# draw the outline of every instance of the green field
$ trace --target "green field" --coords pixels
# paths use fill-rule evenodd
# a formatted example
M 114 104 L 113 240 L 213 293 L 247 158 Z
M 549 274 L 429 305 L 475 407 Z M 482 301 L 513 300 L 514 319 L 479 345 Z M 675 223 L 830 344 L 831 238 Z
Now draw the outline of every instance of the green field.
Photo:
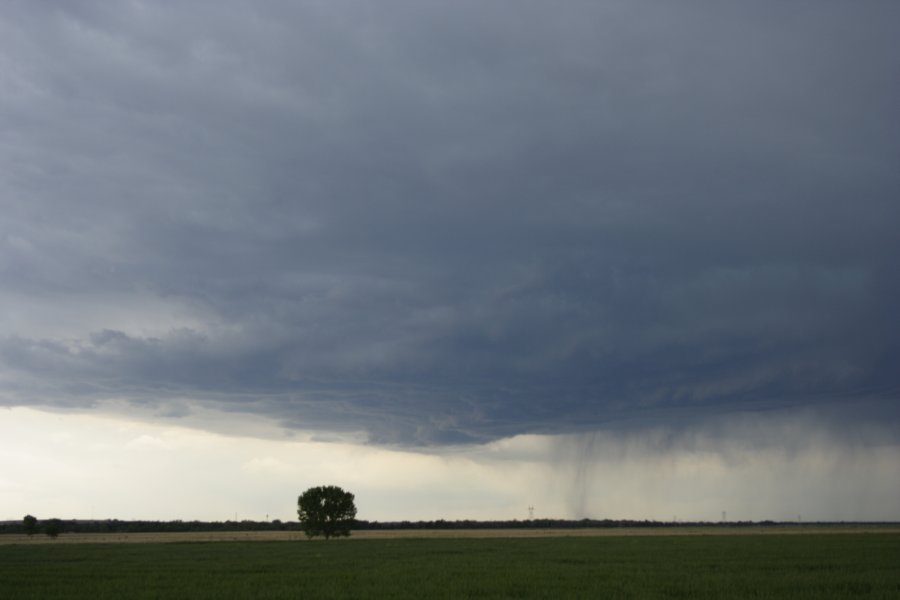
M 397 539 L 278 542 L 134 544 L 38 544 L 0 546 L 0 597 L 5 599 L 34 598 L 98 599 L 181 598 L 631 598 L 900 598 L 900 536 L 893 534 L 850 534 L 842 535 L 763 535 L 554 538 L 510 539 Z

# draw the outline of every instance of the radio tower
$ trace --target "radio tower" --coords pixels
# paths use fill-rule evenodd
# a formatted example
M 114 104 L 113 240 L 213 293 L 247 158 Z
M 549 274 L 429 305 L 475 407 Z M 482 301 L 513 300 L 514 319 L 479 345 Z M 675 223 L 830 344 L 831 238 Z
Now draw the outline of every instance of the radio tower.
M 529 516 L 529 520 L 533 520 L 534 508 L 534 507 L 530 505 L 528 508 Z

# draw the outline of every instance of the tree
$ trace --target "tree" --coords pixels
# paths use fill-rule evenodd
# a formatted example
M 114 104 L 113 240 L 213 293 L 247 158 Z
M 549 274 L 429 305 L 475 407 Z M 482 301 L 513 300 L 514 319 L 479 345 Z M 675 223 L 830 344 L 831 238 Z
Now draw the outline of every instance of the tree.
M 61 533 L 62 529 L 62 522 L 58 519 L 51 519 L 45 523 L 44 528 L 45 534 L 51 538 L 55 538 Z
M 328 485 L 309 488 L 298 499 L 298 517 L 308 537 L 323 535 L 327 539 L 333 536 L 349 536 L 357 511 L 354 501 L 354 495 L 337 486 Z
M 23 518 L 23 522 L 25 533 L 29 536 L 33 536 L 37 531 L 37 525 L 38 523 L 37 518 L 29 514 Z

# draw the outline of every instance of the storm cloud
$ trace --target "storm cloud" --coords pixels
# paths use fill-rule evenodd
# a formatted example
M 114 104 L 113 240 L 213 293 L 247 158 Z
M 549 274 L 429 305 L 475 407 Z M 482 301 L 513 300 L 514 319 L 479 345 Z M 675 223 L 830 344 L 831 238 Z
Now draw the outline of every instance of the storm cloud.
M 900 423 L 899 235 L 900 213 L 900 62 L 895 29 L 900 7 L 894 2 L 527 2 L 236 2 L 85 2 L 7 2 L 0 11 L 0 400 L 5 405 L 99 409 L 111 403 L 181 419 L 200 408 L 269 417 L 288 430 L 360 434 L 373 443 L 423 445 L 483 442 L 524 433 L 561 434 L 670 425 L 758 411 L 819 410 L 847 423 Z

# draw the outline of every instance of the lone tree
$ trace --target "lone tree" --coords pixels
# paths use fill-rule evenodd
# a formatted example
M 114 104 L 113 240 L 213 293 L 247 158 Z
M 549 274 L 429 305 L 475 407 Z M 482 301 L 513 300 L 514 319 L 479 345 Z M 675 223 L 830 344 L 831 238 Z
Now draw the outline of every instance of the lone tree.
M 337 486 L 329 485 L 310 488 L 298 497 L 298 516 L 307 536 L 311 537 L 322 535 L 327 539 L 333 536 L 349 536 L 357 511 L 354 501 L 354 495 Z
M 23 524 L 25 533 L 29 536 L 33 536 L 37 532 L 38 528 L 37 529 L 38 522 L 37 518 L 29 514 L 23 518 Z

